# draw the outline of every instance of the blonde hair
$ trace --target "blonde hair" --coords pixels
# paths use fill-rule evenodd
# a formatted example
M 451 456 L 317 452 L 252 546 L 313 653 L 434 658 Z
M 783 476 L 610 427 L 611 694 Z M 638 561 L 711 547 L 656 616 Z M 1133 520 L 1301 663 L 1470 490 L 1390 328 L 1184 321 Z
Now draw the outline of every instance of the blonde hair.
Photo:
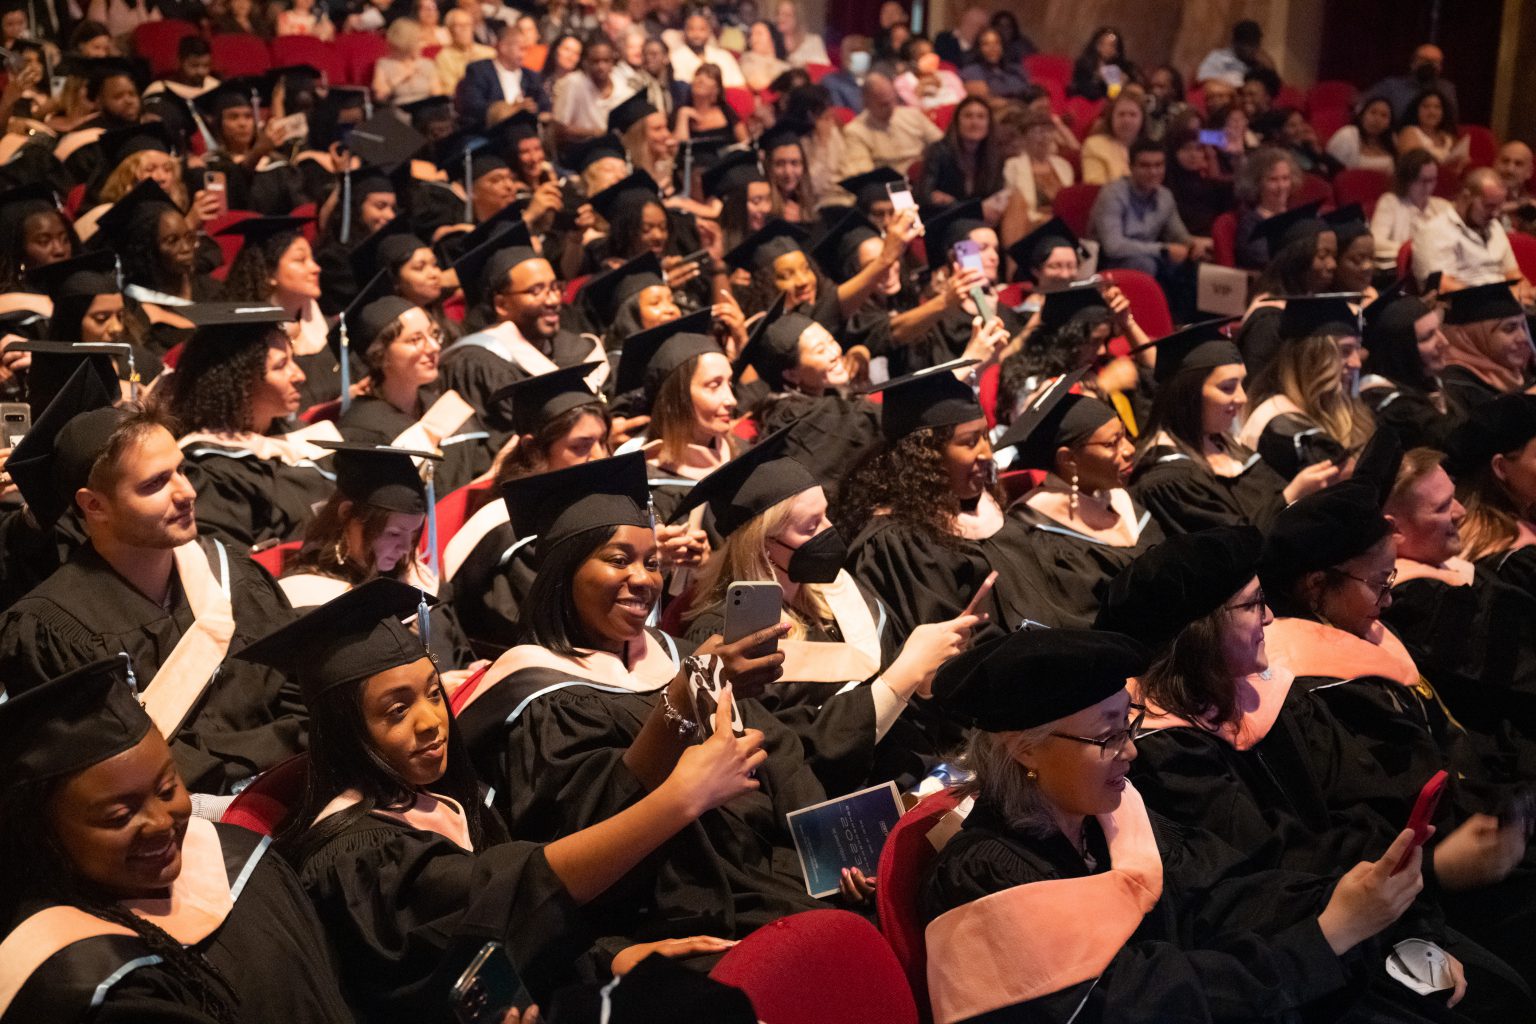
M 1274 362 L 1274 390 L 1291 401 L 1338 444 L 1346 448 L 1359 448 L 1369 439 L 1374 429 L 1374 418 L 1363 402 L 1346 394 L 1340 382 L 1340 353 L 1335 339 L 1327 335 L 1315 335 L 1281 345 Z
M 658 184 L 671 181 L 674 161 L 671 157 L 655 157 L 651 153 L 647 137 L 647 127 L 649 116 L 637 121 L 626 130 L 622 137 L 623 147 L 634 169 L 646 171 Z
M 1134 105 L 1142 116 L 1142 128 L 1138 134 L 1144 134 L 1146 129 L 1145 110 L 1145 93 L 1139 86 L 1128 84 L 1122 88 L 1115 98 L 1107 103 L 1091 124 L 1089 134 L 1094 135 L 1100 134 L 1113 136 L 1112 128 L 1114 112 L 1119 105 L 1126 103 Z
M 416 20 L 408 18 L 399 18 L 391 23 L 386 32 L 386 41 L 392 47 L 403 52 L 414 54 L 420 45 L 422 36 L 421 26 Z
M 138 151 L 124 158 L 108 176 L 97 194 L 101 203 L 115 203 L 124 197 L 139 183 L 141 170 L 148 161 L 155 157 L 164 157 L 171 160 L 177 169 L 167 193 L 180 210 L 186 211 L 189 202 L 182 176 L 181 160 L 175 156 L 158 151 Z
M 717 606 L 723 606 L 728 588 L 733 582 L 778 582 L 767 552 L 767 542 L 784 528 L 793 505 L 801 494 L 796 494 L 777 503 L 751 519 L 731 533 L 700 570 L 695 585 L 695 597 L 686 614 L 689 621 Z M 817 584 L 803 584 L 783 609 L 792 624 L 788 639 L 804 639 L 811 625 L 831 622 L 835 619 Z

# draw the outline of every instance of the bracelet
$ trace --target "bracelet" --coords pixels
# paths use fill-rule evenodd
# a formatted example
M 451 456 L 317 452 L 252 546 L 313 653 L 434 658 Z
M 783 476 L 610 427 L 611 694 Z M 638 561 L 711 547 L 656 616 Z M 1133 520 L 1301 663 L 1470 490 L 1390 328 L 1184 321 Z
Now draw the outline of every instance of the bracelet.
M 697 735 L 699 728 L 698 723 L 684 716 L 672 703 L 668 694 L 668 689 L 664 688 L 661 692 L 661 707 L 664 719 L 680 739 L 687 739 Z

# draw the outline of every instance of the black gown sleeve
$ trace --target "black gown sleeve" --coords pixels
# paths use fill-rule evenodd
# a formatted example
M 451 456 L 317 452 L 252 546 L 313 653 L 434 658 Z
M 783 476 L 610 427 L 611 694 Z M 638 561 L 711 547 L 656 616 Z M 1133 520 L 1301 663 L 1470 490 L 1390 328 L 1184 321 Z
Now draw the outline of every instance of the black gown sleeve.
M 965 607 L 992 569 L 977 550 L 959 541 L 954 548 L 903 525 L 885 519 L 867 528 L 851 546 L 848 569 L 866 592 L 876 595 L 891 611 L 891 627 L 898 642 L 903 643 L 917 625 L 955 618 Z M 998 603 L 997 591 L 1006 584 L 1001 579 L 985 609 L 993 615 L 988 630 L 999 628 L 994 624 L 1006 620 Z
M 1291 479 L 1302 469 L 1319 462 L 1343 460 L 1347 450 L 1310 420 L 1296 414 L 1279 414 L 1266 424 L 1258 440 L 1257 448 L 1265 463 L 1282 478 Z
M 1235 482 L 1220 481 L 1187 458 L 1147 466 L 1138 476 L 1130 487 L 1137 502 L 1149 510 L 1166 535 L 1174 535 L 1225 526 L 1251 524 L 1263 531 L 1269 528 L 1285 503 L 1282 492 L 1286 482 L 1265 465 L 1256 465 Z

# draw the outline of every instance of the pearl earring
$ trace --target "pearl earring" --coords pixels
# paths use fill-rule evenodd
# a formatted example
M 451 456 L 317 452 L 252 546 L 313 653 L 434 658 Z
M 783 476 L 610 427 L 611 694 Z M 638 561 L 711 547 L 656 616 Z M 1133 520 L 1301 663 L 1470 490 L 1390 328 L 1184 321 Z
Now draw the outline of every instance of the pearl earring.
M 1071 515 L 1076 515 L 1078 511 L 1079 501 L 1079 477 L 1076 469 L 1074 466 L 1070 482 L 1069 511 Z

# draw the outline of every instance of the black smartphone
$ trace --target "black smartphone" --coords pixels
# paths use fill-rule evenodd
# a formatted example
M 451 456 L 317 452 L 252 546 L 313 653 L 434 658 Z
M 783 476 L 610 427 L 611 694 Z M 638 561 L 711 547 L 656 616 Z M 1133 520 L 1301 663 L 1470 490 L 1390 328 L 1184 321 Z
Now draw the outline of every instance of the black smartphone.
M 532 999 L 501 943 L 492 941 L 484 945 L 452 988 L 451 1003 L 456 1020 L 462 1024 L 499 1024 L 511 1008 L 526 1010 L 532 1003 Z
M 1424 281 L 1424 288 L 1425 292 L 1439 293 L 1443 275 L 1443 271 L 1434 271 L 1427 275 Z

